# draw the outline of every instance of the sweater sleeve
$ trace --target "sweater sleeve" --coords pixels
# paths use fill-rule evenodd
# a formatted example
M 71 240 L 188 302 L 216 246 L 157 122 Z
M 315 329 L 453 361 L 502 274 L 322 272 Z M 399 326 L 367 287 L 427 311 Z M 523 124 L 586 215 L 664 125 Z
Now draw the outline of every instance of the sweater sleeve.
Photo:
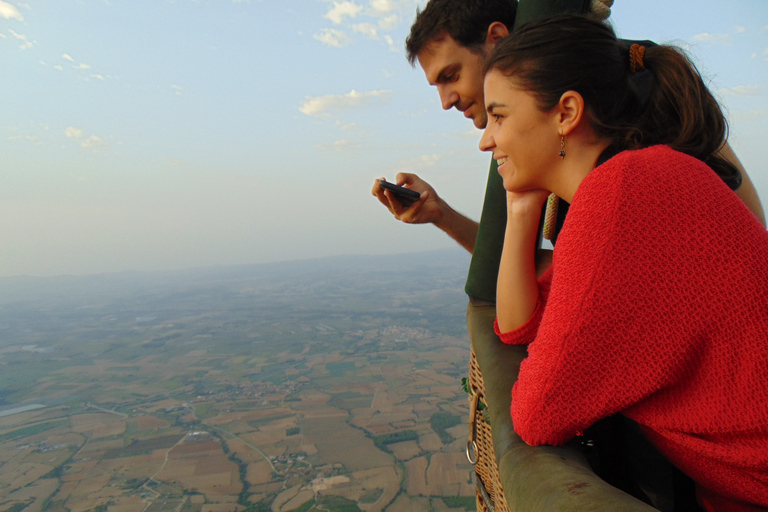
M 551 266 L 539 279 L 539 298 L 535 309 L 530 319 L 523 325 L 512 331 L 502 333 L 499 328 L 498 323 L 498 319 L 494 320 L 494 330 L 503 343 L 517 345 L 529 344 L 535 339 L 545 308 L 550 289 L 553 270 Z
M 551 290 L 538 327 L 512 393 L 511 413 L 516 432 L 530 445 L 561 445 L 599 419 L 630 408 L 658 390 L 683 377 L 685 363 L 691 356 L 691 347 L 675 341 L 676 321 L 680 300 L 674 296 L 679 276 L 675 277 L 675 263 L 668 257 L 676 238 L 674 221 L 655 215 L 669 198 L 652 187 L 647 195 L 637 194 L 638 169 L 626 173 L 615 159 L 591 173 L 580 185 L 555 251 Z

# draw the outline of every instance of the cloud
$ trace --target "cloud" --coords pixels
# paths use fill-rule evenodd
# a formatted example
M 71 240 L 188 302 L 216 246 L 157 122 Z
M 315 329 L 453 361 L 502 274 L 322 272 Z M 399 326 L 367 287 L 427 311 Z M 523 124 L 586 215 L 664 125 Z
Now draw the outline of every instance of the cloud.
M 62 58 L 71 62 L 75 62 L 75 61 L 71 56 L 67 54 L 63 54 L 62 57 Z
M 81 138 L 83 135 L 83 131 L 77 128 L 73 127 L 67 127 L 64 132 L 66 137 L 71 138 Z
M 339 48 L 349 45 L 351 43 L 351 39 L 345 32 L 334 29 L 323 29 L 322 32 L 314 35 L 315 39 L 329 46 Z
M 23 41 L 19 48 L 26 49 L 33 47 L 33 43 L 29 41 L 25 35 L 19 34 L 14 31 L 15 30 L 10 29 L 9 32 L 17 39 Z
M 324 15 L 324 17 L 330 20 L 335 24 L 341 24 L 344 18 L 347 17 L 354 18 L 362 11 L 363 7 L 356 4 L 356 3 L 349 1 L 344 1 L 342 2 L 333 2 L 333 7 L 329 12 Z
M 742 85 L 731 88 L 725 88 L 720 90 L 719 92 L 724 95 L 731 96 L 757 96 L 762 94 L 763 88 L 762 86 L 754 85 L 746 86 Z
M 397 15 L 391 15 L 380 19 L 378 24 L 380 29 L 385 30 L 389 30 L 395 28 L 400 21 L 400 17 Z
M 344 139 L 335 141 L 329 144 L 323 144 L 315 146 L 324 153 L 334 153 L 347 154 L 361 150 L 363 146 L 360 142 L 355 142 Z
M 743 33 L 747 32 L 747 28 L 743 26 L 736 26 L 735 28 L 735 32 L 740 34 Z
M 15 19 L 19 21 L 23 21 L 24 19 L 22 15 L 15 6 L 1 0 L 0 1 L 0 18 L 9 19 Z
M 86 70 L 91 68 L 91 66 L 83 63 L 81 63 L 72 67 L 76 68 L 74 69 Z
M 390 51 L 394 52 L 398 52 L 400 51 L 400 47 L 396 45 L 395 41 L 394 40 L 391 36 L 388 35 L 384 37 L 384 38 L 387 43 L 390 50 Z
M 171 87 L 176 95 L 182 95 L 184 91 L 184 89 L 182 86 L 176 85 L 171 85 Z
M 378 39 L 378 35 L 377 28 L 375 25 L 368 23 L 361 23 L 352 26 L 353 30 L 364 35 L 369 38 L 374 40 Z
M 692 37 L 692 41 L 702 43 L 729 44 L 732 42 L 732 38 L 730 34 L 718 34 L 702 33 L 696 35 Z
M 92 135 L 81 144 L 81 147 L 85 149 L 96 149 L 100 147 L 107 147 L 110 145 L 105 141 L 96 135 Z
M 376 13 L 381 14 L 386 14 L 391 12 L 395 10 L 397 6 L 393 0 L 371 0 L 370 4 L 370 8 Z
M 750 110 L 752 111 L 740 112 L 733 113 L 729 116 L 731 122 L 738 122 L 760 120 L 764 119 L 768 119 L 768 111 L 762 109 Z
M 383 104 L 390 98 L 393 92 L 386 90 L 371 91 L 362 93 L 353 90 L 348 93 L 341 95 L 329 95 L 317 97 L 306 97 L 305 101 L 299 109 L 304 114 L 308 116 L 329 116 L 328 111 L 333 110 L 347 110 L 356 108 L 360 108 Z

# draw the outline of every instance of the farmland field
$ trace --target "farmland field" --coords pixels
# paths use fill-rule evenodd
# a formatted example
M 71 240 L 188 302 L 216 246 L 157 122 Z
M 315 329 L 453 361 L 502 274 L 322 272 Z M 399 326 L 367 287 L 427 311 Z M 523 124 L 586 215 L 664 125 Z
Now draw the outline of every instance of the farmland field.
M 283 512 L 311 510 L 465 510 L 473 507 L 474 474 L 463 453 L 467 398 L 461 386 L 469 356 L 464 320 L 466 298 L 462 291 L 466 257 L 452 252 L 419 256 L 405 272 L 393 260 L 377 258 L 341 258 L 317 262 L 201 270 L 181 273 L 3 280 L 0 302 L 0 512 Z

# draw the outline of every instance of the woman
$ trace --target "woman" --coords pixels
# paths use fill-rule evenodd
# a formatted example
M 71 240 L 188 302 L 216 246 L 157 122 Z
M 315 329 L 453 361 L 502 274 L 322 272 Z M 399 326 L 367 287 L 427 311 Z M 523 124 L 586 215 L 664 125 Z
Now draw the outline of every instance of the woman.
M 633 47 L 631 57 L 608 26 L 579 17 L 551 19 L 524 27 L 499 44 L 486 65 L 485 98 L 489 121 L 479 147 L 493 152 L 507 191 L 508 220 L 497 293 L 497 330 L 506 343 L 531 345 L 513 392 L 512 415 L 516 432 L 531 445 L 561 445 L 601 418 L 620 412 L 637 422 L 659 450 L 697 483 L 698 500 L 706 510 L 764 510 L 768 505 L 768 271 L 768 232 L 732 191 L 740 184 L 739 170 L 719 156 L 728 129 L 721 111 L 694 68 L 682 54 L 669 47 Z M 541 208 L 550 191 L 572 204 L 556 247 L 552 267 L 537 281 L 533 259 Z M 643 103 L 628 79 L 631 72 L 646 68 L 654 75 L 650 97 Z

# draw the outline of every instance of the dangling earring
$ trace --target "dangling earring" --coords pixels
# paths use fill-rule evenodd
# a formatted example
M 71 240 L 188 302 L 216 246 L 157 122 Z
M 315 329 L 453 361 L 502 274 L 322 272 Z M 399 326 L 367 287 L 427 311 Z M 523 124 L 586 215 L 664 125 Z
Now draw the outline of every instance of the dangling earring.
M 561 159 L 564 159 L 566 153 L 565 151 L 564 140 L 564 136 L 561 135 L 561 147 L 559 153 L 558 153 Z

